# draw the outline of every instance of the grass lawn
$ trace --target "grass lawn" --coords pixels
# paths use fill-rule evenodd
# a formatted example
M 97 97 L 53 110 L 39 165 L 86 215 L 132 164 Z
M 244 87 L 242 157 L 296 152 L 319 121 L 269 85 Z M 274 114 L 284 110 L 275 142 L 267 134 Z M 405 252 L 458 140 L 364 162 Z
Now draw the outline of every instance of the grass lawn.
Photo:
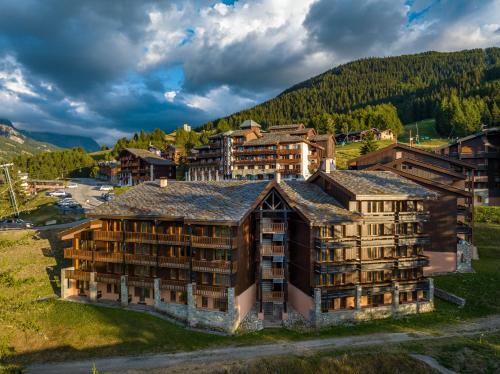
M 416 144 L 417 147 L 426 148 L 432 149 L 433 148 L 448 144 L 448 140 L 437 133 L 435 126 L 435 119 L 427 119 L 425 120 L 419 121 L 405 125 L 404 128 L 404 133 L 397 139 L 403 143 L 409 143 L 410 131 L 413 137 L 415 137 L 417 133 L 417 127 L 420 138 L 420 144 Z
M 38 236 L 32 231 L 0 232 L 0 336 L 0 359 L 15 366 L 37 361 L 63 360 L 99 356 L 134 354 L 147 352 L 191 350 L 220 345 L 238 345 L 290 341 L 319 337 L 343 336 L 381 332 L 411 331 L 424 330 L 438 334 L 442 324 L 500 312 L 500 248 L 495 241 L 500 235 L 500 225 L 481 224 L 476 227 L 476 241 L 479 246 L 480 260 L 474 261 L 475 274 L 458 274 L 436 277 L 436 284 L 440 287 L 467 298 L 467 304 L 463 309 L 436 299 L 436 312 L 417 316 L 368 322 L 350 326 L 333 327 L 320 330 L 296 330 L 274 329 L 234 336 L 222 336 L 190 331 L 169 322 L 141 313 L 73 303 L 56 300 L 33 302 L 35 298 L 58 293 L 60 268 L 64 266 L 62 256 L 62 243 L 56 239 L 55 233 L 43 232 Z
M 348 165 L 348 161 L 357 157 L 361 155 L 361 148 L 364 142 L 355 142 L 344 145 L 337 144 L 335 149 L 336 155 L 336 161 L 338 169 L 347 169 Z M 393 143 L 393 141 L 387 140 L 383 140 L 381 141 L 377 141 L 378 149 L 386 147 Z

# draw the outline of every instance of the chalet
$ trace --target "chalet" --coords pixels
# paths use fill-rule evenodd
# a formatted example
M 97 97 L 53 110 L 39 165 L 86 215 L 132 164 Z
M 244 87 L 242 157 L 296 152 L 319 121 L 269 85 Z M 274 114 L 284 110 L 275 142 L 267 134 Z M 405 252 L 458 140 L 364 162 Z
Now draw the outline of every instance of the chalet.
M 500 205 L 500 127 L 494 128 L 487 128 L 478 133 L 459 139 L 453 143 L 439 148 L 435 151 L 436 153 L 456 159 L 466 161 L 475 166 L 473 181 L 474 185 L 474 191 L 475 205 Z
M 433 242 L 426 253 L 431 259 L 431 267 L 426 270 L 431 273 L 438 273 L 458 271 L 471 271 L 471 260 L 475 249 L 472 245 L 473 239 L 472 223 L 473 207 L 472 165 L 456 160 L 402 144 L 395 144 L 349 161 L 350 169 L 392 171 L 438 193 L 440 197 L 437 201 L 427 202 L 425 208 L 431 215 L 431 220 L 426 230 L 431 236 Z
M 285 179 L 306 179 L 319 168 L 324 159 L 334 159 L 334 140 L 333 135 L 317 135 L 313 128 L 307 128 L 302 124 L 271 126 L 266 133 L 261 131 L 260 125 L 251 120 L 247 120 L 240 125 L 240 129 L 210 136 L 208 144 L 196 147 L 188 162 L 187 180 L 255 179 L 262 180 L 272 179 L 277 172 Z
M 200 326 L 233 332 L 244 319 L 256 316 L 256 323 L 280 322 L 287 319 L 292 308 L 317 327 L 433 310 L 433 282 L 424 276 L 423 267 L 429 265 L 423 249 L 430 244 L 424 223 L 430 218 L 424 207 L 424 201 L 437 197 L 434 193 L 391 172 L 379 171 L 327 171 L 316 172 L 308 181 L 282 180 L 279 173 L 272 181 L 212 181 L 184 182 L 163 180 L 143 183 L 88 213 L 91 220 L 61 233 L 61 239 L 73 241 L 71 247 L 64 250 L 64 257 L 73 261 L 74 266 L 61 270 L 62 298 L 138 304 L 161 311 L 191 326 Z
M 120 162 L 115 160 L 110 161 L 103 161 L 98 163 L 99 170 L 98 172 L 97 179 L 102 180 L 108 182 L 112 184 L 118 184 L 120 180 Z
M 177 166 L 179 166 L 181 162 L 181 159 L 185 152 L 184 148 L 180 146 L 173 144 L 167 144 L 164 149 L 161 153 L 162 158 L 169 160 L 170 160 Z
M 125 148 L 119 153 L 120 169 L 120 184 L 129 186 L 139 184 L 147 181 L 151 181 L 162 178 L 176 179 L 176 173 L 175 164 L 170 160 L 164 159 L 156 154 L 144 149 Z

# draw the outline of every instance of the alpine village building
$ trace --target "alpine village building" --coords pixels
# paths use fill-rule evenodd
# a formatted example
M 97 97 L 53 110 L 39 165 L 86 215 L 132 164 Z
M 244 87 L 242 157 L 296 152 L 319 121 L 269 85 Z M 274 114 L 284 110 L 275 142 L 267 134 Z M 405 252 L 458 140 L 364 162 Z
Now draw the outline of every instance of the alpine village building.
M 144 304 L 189 325 L 234 332 L 243 319 L 255 316 L 255 324 L 280 323 L 287 320 L 292 310 L 317 327 L 349 322 L 431 311 L 433 307 L 433 282 L 423 274 L 429 259 L 423 254 L 431 242 L 425 224 L 429 219 L 425 201 L 437 198 L 436 193 L 394 173 L 385 171 L 332 171 L 326 162 L 325 167 L 315 172 L 307 181 L 283 179 L 279 173 L 273 180 L 189 181 L 172 181 L 164 179 L 143 183 L 92 210 L 87 215 L 93 219 L 61 233 L 62 240 L 71 240 L 71 247 L 64 249 L 64 257 L 73 263 L 61 271 L 62 298 L 88 300 L 103 303 Z
M 453 143 L 442 147 L 436 150 L 436 153 L 467 162 L 475 166 L 473 181 L 474 185 L 474 200 L 475 205 L 483 205 L 500 206 L 500 126 L 493 128 L 486 128 L 475 134 L 459 139 Z
M 425 224 L 425 231 L 430 235 L 432 243 L 425 253 L 430 259 L 431 266 L 426 269 L 426 273 L 465 272 L 472 271 L 472 259 L 476 250 L 472 244 L 473 234 L 472 224 L 473 220 L 474 190 L 473 180 L 475 167 L 467 162 L 437 154 L 403 144 L 396 143 L 389 146 L 361 156 L 349 161 L 349 168 L 356 170 L 368 170 L 391 171 L 436 192 L 440 196 L 437 201 L 424 201 L 425 210 L 430 212 L 431 220 Z
M 195 147 L 187 161 L 188 170 L 185 179 L 191 181 L 228 180 L 226 179 L 271 180 L 278 173 L 284 179 L 308 179 L 320 166 L 322 160 L 328 159 L 334 163 L 335 151 L 335 143 L 334 136 L 329 134 L 317 135 L 313 128 L 307 128 L 302 124 L 296 124 L 270 127 L 267 132 L 263 132 L 260 125 L 251 120 L 245 120 L 237 130 L 216 134 L 210 137 L 208 144 Z
M 133 186 L 146 181 L 153 181 L 161 178 L 176 179 L 176 166 L 174 162 L 163 158 L 158 154 L 145 149 L 125 148 L 120 152 L 118 157 L 120 164 L 120 178 L 119 183 L 123 186 Z

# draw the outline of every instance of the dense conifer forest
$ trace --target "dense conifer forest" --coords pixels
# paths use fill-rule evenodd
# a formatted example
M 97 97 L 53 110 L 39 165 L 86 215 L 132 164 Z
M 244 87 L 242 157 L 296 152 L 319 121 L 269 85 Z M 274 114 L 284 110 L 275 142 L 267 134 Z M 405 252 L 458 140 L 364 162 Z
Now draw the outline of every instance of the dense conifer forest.
M 348 127 L 357 129 L 367 127 L 371 121 L 360 121 L 359 117 L 367 117 L 359 114 L 369 105 L 376 110 L 379 104 L 389 104 L 394 106 L 400 120 L 404 123 L 441 116 L 438 129 L 443 136 L 460 136 L 477 130 L 480 122 L 488 126 L 499 124 L 500 88 L 500 48 L 489 48 L 447 53 L 431 52 L 393 57 L 363 59 L 338 66 L 322 74 L 291 87 L 275 98 L 254 107 L 204 125 L 205 129 L 224 127 L 234 128 L 245 119 L 251 118 L 266 127 L 272 125 L 300 122 L 315 126 L 322 132 L 333 126 L 338 133 Z M 459 108 L 463 112 L 474 115 L 472 123 L 463 120 Z M 320 118 L 329 119 L 331 126 L 320 125 Z M 385 108 L 383 119 L 393 117 L 389 110 Z

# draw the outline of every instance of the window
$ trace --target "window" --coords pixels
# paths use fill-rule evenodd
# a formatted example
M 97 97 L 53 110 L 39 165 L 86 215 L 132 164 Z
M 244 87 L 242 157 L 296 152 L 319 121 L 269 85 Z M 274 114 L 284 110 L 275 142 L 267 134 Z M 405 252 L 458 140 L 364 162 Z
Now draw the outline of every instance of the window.
M 112 293 L 112 285 L 111 284 L 107 284 L 107 293 Z
M 208 297 L 202 296 L 202 308 L 208 308 Z
M 171 302 L 175 302 L 176 300 L 176 293 L 175 291 L 171 291 L 170 294 L 170 300 Z

